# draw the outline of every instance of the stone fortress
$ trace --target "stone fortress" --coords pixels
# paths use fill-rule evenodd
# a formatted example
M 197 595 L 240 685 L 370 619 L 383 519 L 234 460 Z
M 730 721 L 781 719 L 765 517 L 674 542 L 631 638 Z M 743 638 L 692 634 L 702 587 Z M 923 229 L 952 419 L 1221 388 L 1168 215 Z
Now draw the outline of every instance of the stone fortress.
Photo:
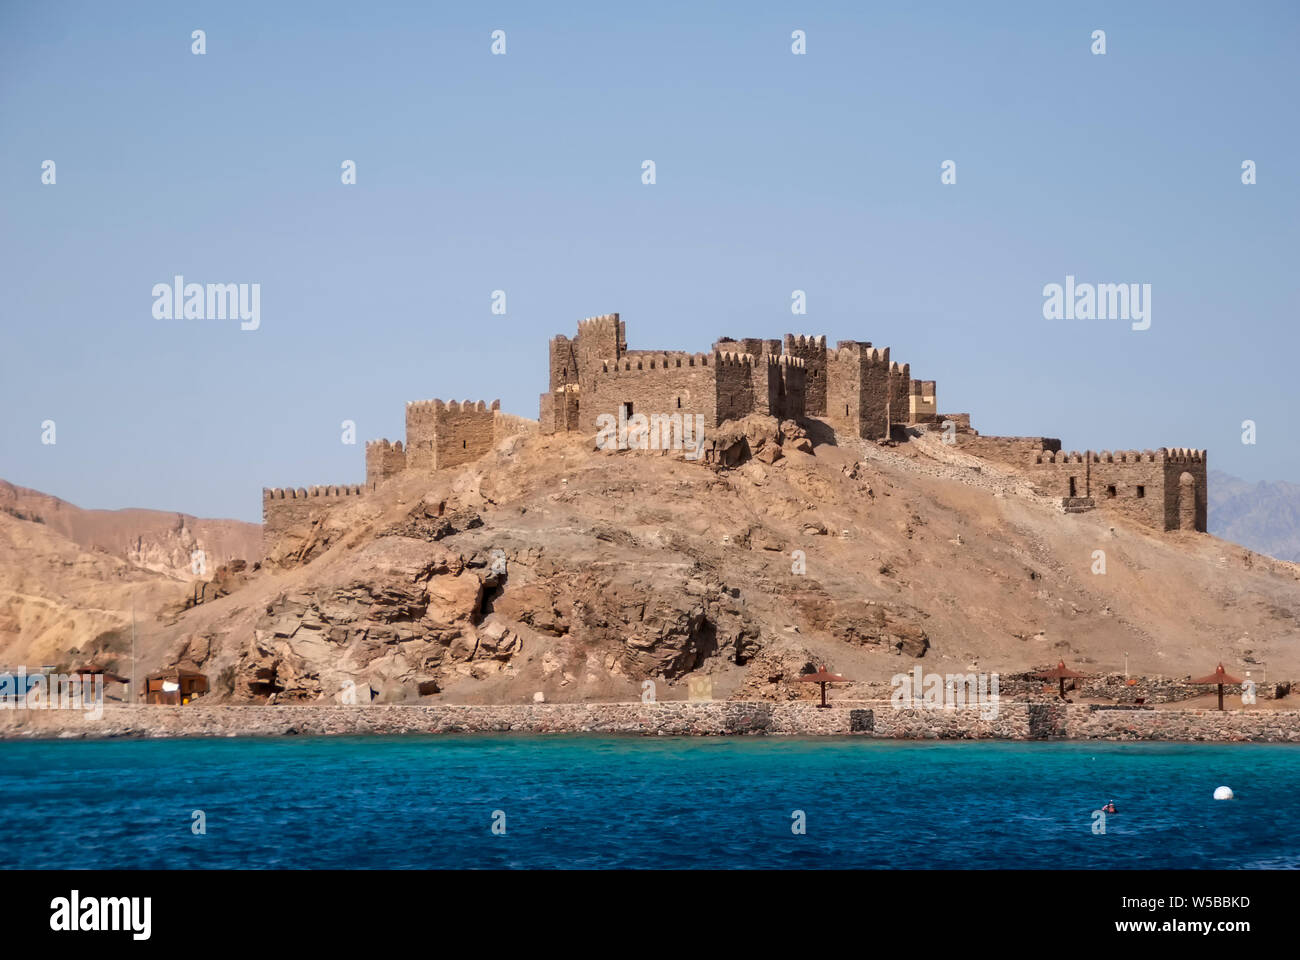
M 783 339 L 719 339 L 708 353 L 627 349 L 625 322 L 611 314 L 580 321 L 575 336 L 556 335 L 549 342 L 549 389 L 540 396 L 538 422 L 501 412 L 498 403 L 425 400 L 406 404 L 406 444 L 382 439 L 365 444 L 365 485 L 263 490 L 263 523 L 268 553 L 284 532 L 406 470 L 433 472 L 472 463 L 505 437 L 523 432 L 596 434 L 600 416 L 702 417 L 706 431 L 755 413 L 783 420 L 821 419 L 839 439 L 886 440 L 917 430 L 937 430 L 959 451 L 1021 469 L 1041 494 L 1060 499 L 1065 512 L 1107 509 L 1158 530 L 1207 530 L 1206 451 L 1180 448 L 1114 452 L 1063 452 L 1056 438 L 985 436 L 971 428 L 969 414 L 939 414 L 935 381 L 911 379 L 910 365 L 891 360 L 889 348 L 875 348 L 870 342 L 840 341 L 829 349 L 825 337 L 788 334 Z

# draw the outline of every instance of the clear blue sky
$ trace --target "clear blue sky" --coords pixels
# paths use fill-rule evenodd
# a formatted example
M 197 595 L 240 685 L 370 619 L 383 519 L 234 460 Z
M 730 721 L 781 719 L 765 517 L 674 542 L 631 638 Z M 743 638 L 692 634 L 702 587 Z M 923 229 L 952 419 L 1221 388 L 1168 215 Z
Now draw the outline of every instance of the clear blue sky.
M 1300 8 L 1295 3 L 749 4 L 6 3 L 0 9 L 1 477 L 92 507 L 137 506 L 260 520 L 260 487 L 362 481 L 365 439 L 403 436 L 407 399 L 502 399 L 503 409 L 533 417 L 546 382 L 546 339 L 586 316 L 621 311 L 632 348 L 707 349 L 714 338 L 814 332 L 887 346 L 921 378 L 937 380 L 943 411 L 969 411 L 981 432 L 1060 436 L 1068 449 L 1208 447 L 1211 466 L 1251 479 L 1300 479 L 1297 385 Z M 1044 321 L 1042 288 L 1070 274 L 1082 281 L 1152 283 L 1152 328 L 1136 333 L 1124 320 Z M 154 320 L 151 288 L 178 273 L 193 281 L 261 283 L 261 330 L 219 320 Z M 807 290 L 808 316 L 790 315 L 793 289 Z M 807 55 L 791 55 L 791 30 L 807 31 Z M 339 442 L 343 419 L 357 421 L 357 446 Z M 490 55 L 492 30 L 506 30 L 507 55 Z M 492 290 L 506 290 L 508 315 L 491 315 Z M 1107 55 L 1090 54 L 1092 30 L 1106 30 Z M 340 184 L 342 161 L 357 162 L 358 185 Z M 1240 423 L 1257 421 L 1258 444 L 1242 445 Z M 191 54 L 191 30 L 206 30 L 207 54 Z M 942 161 L 957 162 L 957 185 L 940 184 Z M 1256 161 L 1258 185 L 1241 185 L 1244 159 Z M 42 161 L 56 161 L 57 185 L 41 184 Z M 657 162 L 657 184 L 640 183 L 644 159 Z M 57 444 L 41 444 L 43 420 L 57 422 Z

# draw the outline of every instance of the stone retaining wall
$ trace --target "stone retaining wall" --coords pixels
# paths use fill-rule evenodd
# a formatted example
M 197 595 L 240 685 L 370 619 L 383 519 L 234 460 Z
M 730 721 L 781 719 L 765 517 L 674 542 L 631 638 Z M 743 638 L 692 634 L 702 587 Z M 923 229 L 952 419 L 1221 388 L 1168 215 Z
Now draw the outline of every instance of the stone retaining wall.
M 332 705 L 255 706 L 195 705 L 182 707 L 105 705 L 101 719 L 73 710 L 0 710 L 0 738 L 79 738 L 460 733 L 578 733 L 660 735 L 859 735 L 878 738 L 931 739 L 1078 739 L 1300 742 L 1300 711 L 1243 711 L 1118 709 L 1047 701 L 1000 703 L 996 716 L 982 716 L 980 708 L 949 710 L 895 710 L 888 701 L 843 702 L 823 710 L 810 703 L 724 702 L 621 703 L 495 705 L 378 705 L 351 707 Z

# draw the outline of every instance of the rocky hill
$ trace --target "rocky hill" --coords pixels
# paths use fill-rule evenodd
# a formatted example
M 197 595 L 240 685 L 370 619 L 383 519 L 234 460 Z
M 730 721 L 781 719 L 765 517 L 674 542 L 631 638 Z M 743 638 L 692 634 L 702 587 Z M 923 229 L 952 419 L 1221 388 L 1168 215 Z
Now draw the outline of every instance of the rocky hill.
M 176 663 L 208 673 L 217 699 L 288 702 L 345 697 L 490 702 L 637 698 L 648 678 L 661 698 L 682 697 L 691 677 L 708 678 L 715 697 L 795 698 L 816 692 L 792 680 L 812 664 L 823 664 L 856 681 L 878 684 L 918 663 L 927 671 L 1016 673 L 1063 659 L 1092 673 L 1122 670 L 1126 651 L 1133 673 L 1177 677 L 1209 672 L 1216 662 L 1266 664 L 1270 678 L 1300 675 L 1296 620 L 1300 612 L 1300 569 L 1205 534 L 1153 531 L 1100 513 L 1063 514 L 1060 503 L 1037 496 L 1013 469 L 959 453 L 931 433 L 891 447 L 856 441 L 815 443 L 791 424 L 753 418 L 730 427 L 728 466 L 684 460 L 679 454 L 594 450 L 591 437 L 517 435 L 469 467 L 422 476 L 409 471 L 322 515 L 279 546 L 262 568 L 237 577 L 236 588 L 145 630 L 141 655 L 153 666 Z

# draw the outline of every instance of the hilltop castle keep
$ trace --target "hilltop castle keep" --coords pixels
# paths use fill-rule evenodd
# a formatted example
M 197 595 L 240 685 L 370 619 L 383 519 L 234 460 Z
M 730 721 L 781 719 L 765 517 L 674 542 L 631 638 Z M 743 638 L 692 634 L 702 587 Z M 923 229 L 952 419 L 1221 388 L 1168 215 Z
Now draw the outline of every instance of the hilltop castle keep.
M 263 490 L 264 537 L 270 554 L 287 531 L 403 472 L 445 470 L 476 461 L 506 436 L 523 432 L 596 434 L 600 417 L 701 417 L 706 430 L 755 413 L 785 419 L 823 419 L 840 439 L 885 440 L 908 428 L 942 431 L 945 441 L 964 453 L 1004 463 L 1024 472 L 1041 494 L 1060 499 L 1066 513 L 1105 508 L 1160 530 L 1206 530 L 1207 517 L 1206 451 L 1183 449 L 1064 454 L 1056 438 L 983 436 L 971 428 L 969 414 L 939 414 L 935 381 L 912 380 L 910 365 L 891 360 L 889 349 L 858 341 L 840 341 L 830 350 L 824 336 L 786 334 L 783 340 L 720 338 L 707 353 L 628 349 L 625 325 L 615 313 L 580 321 L 573 338 L 558 334 L 548 342 L 549 390 L 540 395 L 538 422 L 500 412 L 499 402 L 425 400 L 406 404 L 406 443 L 380 439 L 365 445 L 366 485 Z
M 576 337 L 555 336 L 549 344 L 549 391 L 541 395 L 539 420 L 543 434 L 569 431 L 596 432 L 597 416 L 642 413 L 703 415 L 707 428 L 757 412 L 783 419 L 807 416 L 825 419 L 838 431 L 869 439 L 888 436 L 891 424 L 933 422 L 936 416 L 935 381 L 910 380 L 910 365 L 891 362 L 888 348 L 875 349 L 870 342 L 842 341 L 829 351 L 824 337 L 787 334 L 783 340 L 720 338 L 709 353 L 627 349 L 625 325 L 616 313 L 580 321 Z

